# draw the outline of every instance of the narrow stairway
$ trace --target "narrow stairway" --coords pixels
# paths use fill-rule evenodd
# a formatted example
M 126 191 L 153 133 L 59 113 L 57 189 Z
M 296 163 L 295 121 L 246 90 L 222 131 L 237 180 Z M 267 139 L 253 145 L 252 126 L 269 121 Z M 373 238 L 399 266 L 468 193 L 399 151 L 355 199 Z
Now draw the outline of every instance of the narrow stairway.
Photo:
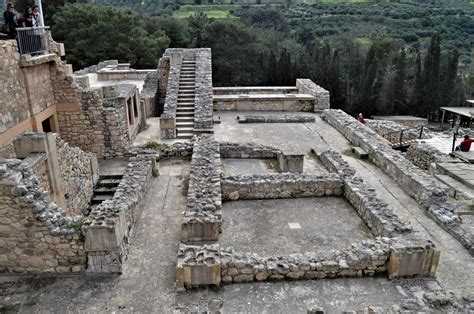
M 121 175 L 100 175 L 99 180 L 94 189 L 94 193 L 89 206 L 89 211 L 96 207 L 104 201 L 113 198 L 117 188 L 121 181 L 123 176 Z
M 190 59 L 183 59 L 180 73 L 178 95 L 177 101 L 176 122 L 177 138 L 182 139 L 190 139 L 193 135 L 194 124 L 195 78 L 195 73 L 196 65 L 194 60 Z

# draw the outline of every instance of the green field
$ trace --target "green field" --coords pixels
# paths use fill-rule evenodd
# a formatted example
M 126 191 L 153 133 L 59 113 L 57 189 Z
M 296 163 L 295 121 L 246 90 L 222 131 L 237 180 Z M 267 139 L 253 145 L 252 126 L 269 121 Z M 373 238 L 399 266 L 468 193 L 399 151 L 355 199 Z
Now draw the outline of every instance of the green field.
M 240 9 L 240 5 L 227 5 L 185 5 L 181 6 L 179 10 L 174 12 L 173 16 L 177 18 L 186 18 L 197 12 L 202 12 L 206 13 L 209 18 L 218 19 L 238 19 L 238 17 L 234 16 L 229 12 L 232 10 Z

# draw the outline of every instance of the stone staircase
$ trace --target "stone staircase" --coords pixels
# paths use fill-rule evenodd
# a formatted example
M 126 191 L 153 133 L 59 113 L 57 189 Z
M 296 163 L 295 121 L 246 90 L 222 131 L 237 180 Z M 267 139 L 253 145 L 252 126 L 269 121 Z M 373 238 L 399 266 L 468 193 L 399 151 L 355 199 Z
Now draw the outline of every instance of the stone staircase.
M 121 181 L 123 176 L 121 175 L 100 175 L 99 180 L 94 189 L 94 193 L 90 203 L 89 210 L 91 210 L 99 205 L 104 201 L 113 198 L 117 188 Z
M 195 102 L 194 104 L 195 92 L 195 76 L 196 64 L 194 59 L 183 59 L 180 73 L 176 116 L 176 123 L 177 139 L 189 139 L 193 137 L 194 123 L 194 110 Z

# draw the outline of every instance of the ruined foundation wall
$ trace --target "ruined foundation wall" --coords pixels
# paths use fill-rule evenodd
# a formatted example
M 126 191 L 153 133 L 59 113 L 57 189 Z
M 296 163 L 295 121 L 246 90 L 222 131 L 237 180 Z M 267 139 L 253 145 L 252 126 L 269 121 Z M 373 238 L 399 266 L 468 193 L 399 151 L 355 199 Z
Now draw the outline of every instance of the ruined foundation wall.
M 86 258 L 80 232 L 74 227 L 80 225 L 81 216 L 66 216 L 63 209 L 50 202 L 47 193 L 43 193 L 38 177 L 33 173 L 33 169 L 39 170 L 41 166 L 33 168 L 17 159 L 0 160 L 0 233 L 1 237 L 0 246 L 0 270 L 10 272 L 79 272 L 85 270 Z
M 314 111 L 318 111 L 330 108 L 330 93 L 326 90 L 321 87 L 308 79 L 296 79 L 296 86 L 299 94 L 308 94 L 314 96 L 316 99 L 314 106 Z
M 86 219 L 82 228 L 85 239 L 85 249 L 87 252 L 87 272 L 114 273 L 122 273 L 122 263 L 126 257 L 127 253 L 126 244 L 128 240 L 130 230 L 137 219 L 139 209 L 148 187 L 152 174 L 151 163 L 149 157 L 145 156 L 139 156 L 131 158 L 124 175 L 112 199 L 102 202 L 99 206 L 94 208 Z
M 93 174 L 93 167 L 92 163 L 97 161 L 94 155 L 90 153 L 86 153 L 78 148 L 71 147 L 56 134 L 55 136 L 61 177 L 64 187 L 65 198 L 68 211 L 78 214 L 82 213 L 86 210 L 93 195 L 93 186 L 94 176 L 97 177 L 98 173 Z
M 410 161 L 415 165 L 424 170 L 429 170 L 431 164 L 433 163 L 453 160 L 446 154 L 441 153 L 439 150 L 432 146 L 422 142 L 416 142 L 411 144 L 407 151 L 405 155 L 406 159 Z
M 212 70 L 211 49 L 207 48 L 203 48 L 199 49 L 194 49 L 196 62 L 196 71 L 195 77 L 196 82 L 195 101 L 194 128 L 197 129 L 212 129 L 213 125 L 213 102 L 212 79 Z
M 386 120 L 374 120 L 366 119 L 366 125 L 373 130 L 378 134 L 393 143 L 400 142 L 400 131 L 404 130 L 401 141 L 407 141 L 421 138 L 420 137 L 420 133 L 422 139 L 426 139 L 431 138 L 431 132 L 428 128 L 424 127 L 422 133 L 420 129 L 411 129 L 406 126 L 392 121 Z
M 144 119 L 157 116 L 158 114 L 156 105 L 158 100 L 158 77 L 156 71 L 147 74 L 142 90 L 140 94 L 140 102 L 143 102 L 144 110 Z
M 463 205 L 447 198 L 448 187 L 429 174 L 415 166 L 409 161 L 398 151 L 393 150 L 384 139 L 380 137 L 377 133 L 359 122 L 355 119 L 340 110 L 324 110 L 324 119 L 341 133 L 354 145 L 359 146 L 366 151 L 375 163 L 379 167 L 398 183 L 401 188 L 421 205 L 433 219 L 450 233 L 457 239 L 473 254 L 473 233 L 471 229 L 462 223 L 455 210 L 463 208 Z
M 194 144 L 193 153 L 190 171 L 190 176 L 187 200 L 187 207 L 182 221 L 181 240 L 186 241 L 217 240 L 221 230 L 222 218 L 222 214 L 221 209 L 222 205 L 220 175 L 221 171 L 221 166 L 219 150 L 219 145 L 210 134 L 203 134 Z
M 249 143 L 241 143 L 223 142 L 219 142 L 220 150 L 220 154 L 221 158 L 239 158 L 272 159 L 276 159 L 281 152 L 281 150 L 275 147 L 257 144 Z
M 223 177 L 221 181 L 222 193 L 223 200 L 269 199 L 282 198 L 309 197 L 336 196 L 342 195 L 343 191 L 343 184 L 337 174 L 317 175 L 286 173 L 279 174 L 257 175 L 244 175 Z

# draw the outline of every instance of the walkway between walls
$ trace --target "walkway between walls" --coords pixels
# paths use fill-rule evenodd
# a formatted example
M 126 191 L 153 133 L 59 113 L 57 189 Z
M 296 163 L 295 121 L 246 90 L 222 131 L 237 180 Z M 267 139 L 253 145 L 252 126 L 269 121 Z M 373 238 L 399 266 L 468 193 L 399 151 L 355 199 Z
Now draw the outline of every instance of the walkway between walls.
M 342 152 L 343 157 L 371 187 L 375 188 L 378 196 L 392 207 L 395 214 L 402 218 L 410 221 L 415 229 L 419 230 L 432 240 L 441 252 L 441 258 L 438 270 L 438 282 L 446 289 L 460 289 L 468 287 L 474 287 L 474 277 L 473 273 L 474 265 L 474 260 L 467 251 L 460 243 L 428 217 L 423 209 L 419 206 L 417 202 L 403 191 L 393 179 L 388 176 L 379 168 L 374 164 L 369 161 L 358 159 L 356 156 L 349 153 L 351 146 L 344 136 L 319 117 L 318 117 L 315 125 L 309 126 L 309 130 L 317 134 L 321 139 L 320 144 L 316 147 L 319 151 L 323 151 L 329 148 Z

